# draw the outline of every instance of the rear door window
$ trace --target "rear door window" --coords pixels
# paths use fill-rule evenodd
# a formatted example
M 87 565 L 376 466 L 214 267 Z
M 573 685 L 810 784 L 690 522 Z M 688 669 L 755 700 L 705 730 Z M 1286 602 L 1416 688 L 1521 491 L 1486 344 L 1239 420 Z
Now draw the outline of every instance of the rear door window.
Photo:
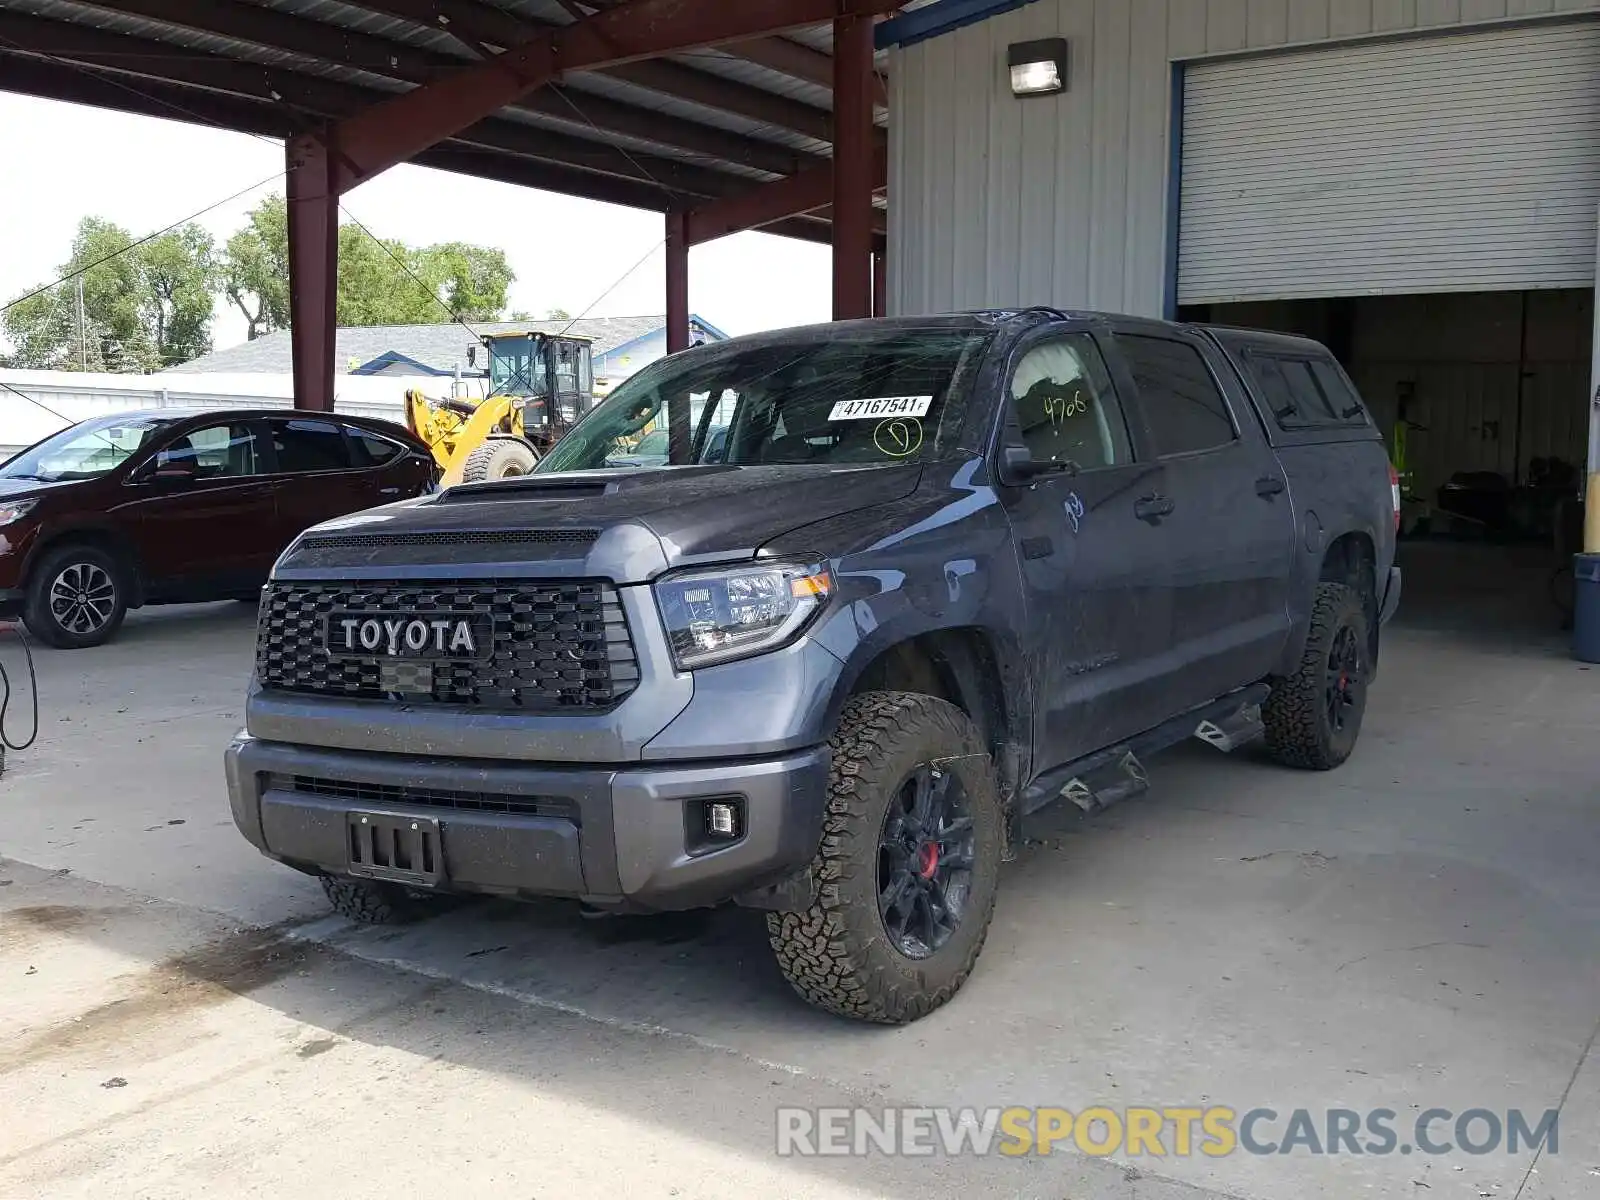
M 376 466 L 388 464 L 398 457 L 406 449 L 399 444 L 378 434 L 356 427 L 349 427 L 349 432 L 356 447 L 359 459 L 364 459 L 366 465 Z
M 1198 349 L 1186 342 L 1153 336 L 1117 334 L 1117 343 L 1128 362 L 1158 455 L 1163 458 L 1209 450 L 1232 444 L 1238 436 L 1227 402 Z
M 351 467 L 350 450 L 341 426 L 331 421 L 301 418 L 271 422 L 278 471 L 284 473 L 303 473 L 342 470 Z

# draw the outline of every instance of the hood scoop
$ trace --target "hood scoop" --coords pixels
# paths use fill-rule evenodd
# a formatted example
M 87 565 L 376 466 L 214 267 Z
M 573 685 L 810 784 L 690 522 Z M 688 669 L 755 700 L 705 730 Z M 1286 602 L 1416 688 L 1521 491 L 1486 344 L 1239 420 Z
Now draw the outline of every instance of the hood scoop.
M 425 529 L 409 531 L 309 534 L 295 546 L 283 565 L 295 568 L 316 568 L 340 566 L 408 566 L 440 563 L 440 547 L 474 547 L 473 558 L 495 561 L 583 559 L 598 538 L 600 530 L 588 528 L 512 529 Z
M 666 480 L 691 479 L 740 471 L 740 466 L 727 464 L 707 464 L 690 466 L 670 466 L 636 469 L 622 469 L 525 476 L 452 487 L 440 494 L 434 502 L 439 504 L 472 503 L 508 497 L 544 500 L 566 500 L 589 499 L 625 493 L 640 485 L 657 485 Z

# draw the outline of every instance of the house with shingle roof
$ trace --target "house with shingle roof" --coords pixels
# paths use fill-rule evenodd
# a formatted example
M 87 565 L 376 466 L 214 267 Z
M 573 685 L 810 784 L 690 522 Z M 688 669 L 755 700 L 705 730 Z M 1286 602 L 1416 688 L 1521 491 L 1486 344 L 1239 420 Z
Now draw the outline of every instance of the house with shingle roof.
M 471 330 L 459 323 L 338 328 L 335 365 L 340 374 L 449 377 L 476 378 L 487 374 L 487 356 L 474 334 L 499 334 L 537 331 L 550 334 L 565 333 L 591 340 L 595 381 L 611 386 L 666 354 L 666 320 L 664 316 L 472 323 Z M 170 373 L 291 374 L 292 368 L 290 331 L 280 330 L 242 344 L 208 354 L 169 369 Z M 691 341 L 725 341 L 728 335 L 700 317 L 691 317 Z

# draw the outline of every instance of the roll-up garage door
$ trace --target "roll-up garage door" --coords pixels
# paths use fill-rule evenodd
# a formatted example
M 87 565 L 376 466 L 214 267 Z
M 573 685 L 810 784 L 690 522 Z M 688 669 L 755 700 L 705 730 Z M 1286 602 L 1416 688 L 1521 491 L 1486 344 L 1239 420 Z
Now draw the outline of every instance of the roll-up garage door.
M 1490 31 L 1192 64 L 1184 72 L 1178 293 L 1184 303 L 1296 297 L 1593 286 L 1600 182 L 1600 25 L 1587 22 Z

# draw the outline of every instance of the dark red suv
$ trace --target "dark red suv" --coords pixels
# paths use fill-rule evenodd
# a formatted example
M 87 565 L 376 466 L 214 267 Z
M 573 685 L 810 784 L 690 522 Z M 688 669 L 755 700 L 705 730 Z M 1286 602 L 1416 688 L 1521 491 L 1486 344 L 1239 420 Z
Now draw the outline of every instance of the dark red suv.
M 202 413 L 164 411 L 120 414 L 79 423 L 44 440 L 0 465 L 0 616 L 21 616 L 31 633 L 54 646 L 77 649 L 105 642 L 117 630 L 128 608 L 148 604 L 235 598 L 254 601 L 277 556 L 298 533 L 321 521 L 429 491 L 437 485 L 438 471 L 426 445 L 401 427 L 378 420 L 252 410 Z

